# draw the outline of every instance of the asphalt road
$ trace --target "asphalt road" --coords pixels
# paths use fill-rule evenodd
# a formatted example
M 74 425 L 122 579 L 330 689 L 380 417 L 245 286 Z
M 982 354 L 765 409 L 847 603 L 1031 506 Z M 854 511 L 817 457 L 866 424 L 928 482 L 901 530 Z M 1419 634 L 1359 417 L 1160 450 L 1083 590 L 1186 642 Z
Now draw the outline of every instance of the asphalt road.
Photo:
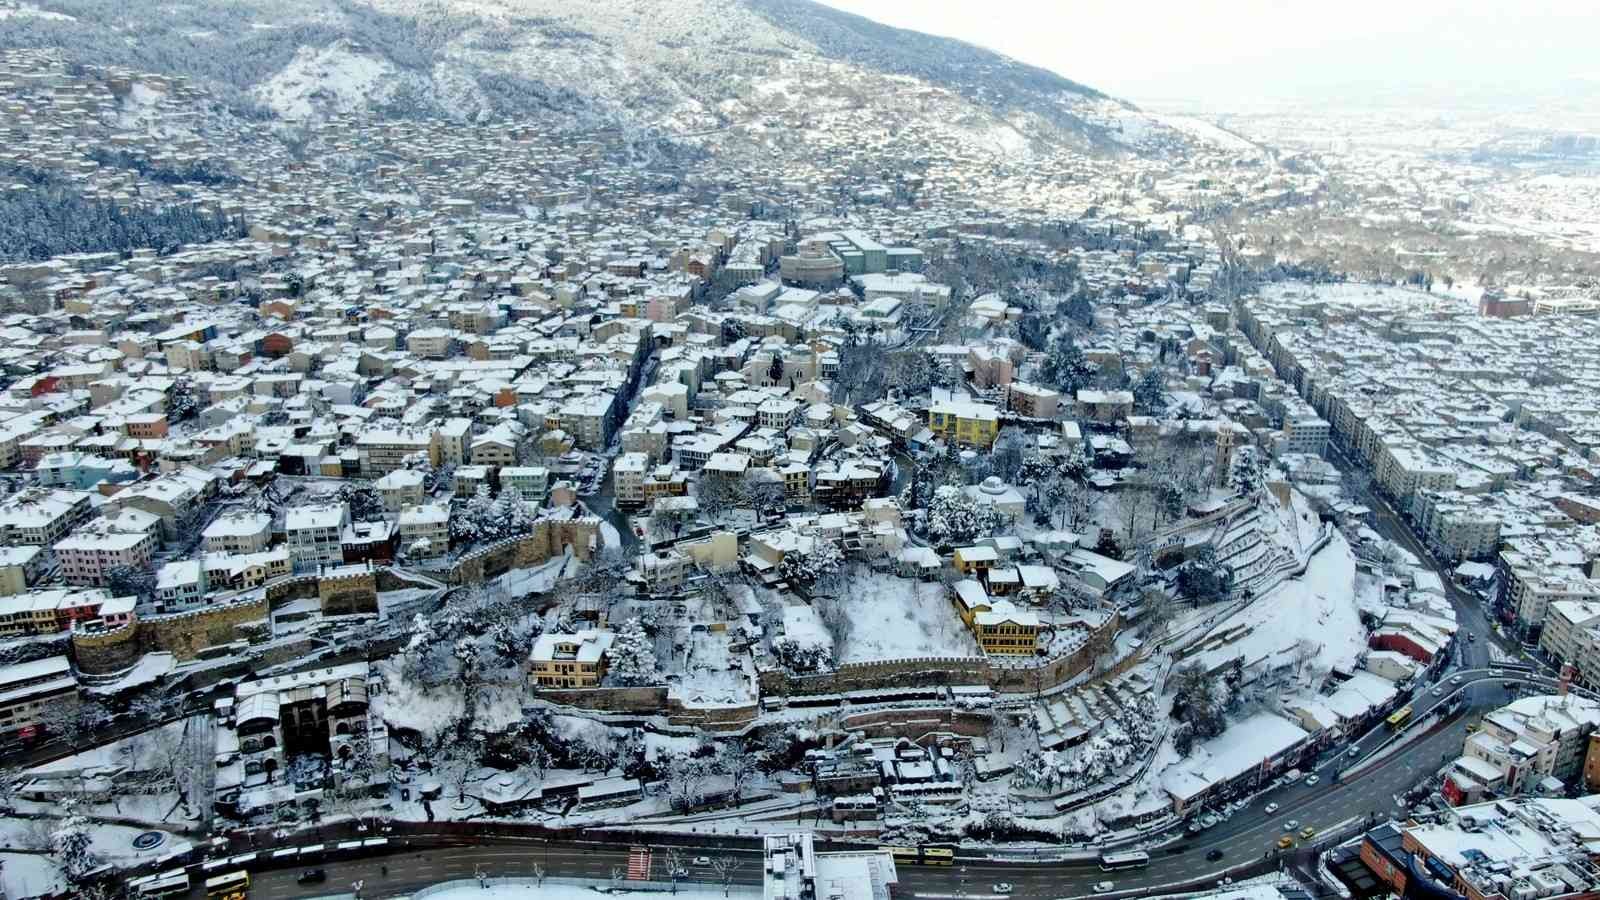
M 1443 582 L 1446 595 L 1455 610 L 1462 638 L 1458 650 L 1463 668 L 1483 668 L 1491 663 L 1490 645 L 1497 645 L 1507 659 L 1524 659 L 1520 649 L 1501 639 L 1494 632 L 1483 605 L 1454 582 L 1453 571 L 1441 565 L 1392 505 L 1369 485 L 1359 500 L 1372 510 L 1372 526 L 1381 536 L 1397 543 L 1433 569 Z M 1341 467 L 1358 467 L 1347 454 L 1330 444 Z M 1464 637 L 1472 633 L 1477 639 L 1471 642 Z
M 1350 760 L 1335 754 L 1321 761 L 1318 784 L 1295 783 L 1261 795 L 1211 829 L 1152 851 L 1150 867 L 1107 875 L 1091 862 L 1036 864 L 970 862 L 947 868 L 901 866 L 902 897 L 947 898 L 992 896 L 995 883 L 1011 883 L 1016 898 L 1090 897 L 1097 882 L 1111 880 L 1119 893 L 1189 879 L 1278 855 L 1275 843 L 1292 820 L 1297 830 L 1309 826 L 1322 831 L 1350 818 L 1398 813 L 1395 797 L 1460 750 L 1467 718 L 1459 717 L 1442 724 L 1343 785 L 1335 782 L 1332 773 Z M 491 877 L 534 877 L 538 865 L 546 874 L 606 879 L 625 867 L 631 842 L 566 844 L 532 841 L 512 843 L 498 837 L 494 843 L 401 851 L 390 856 L 321 863 L 328 880 L 311 886 L 296 883 L 304 868 L 253 874 L 253 897 L 309 897 L 350 891 L 353 882 L 363 881 L 363 898 L 394 897 L 449 879 L 471 879 L 480 872 Z M 685 848 L 685 858 L 703 855 L 715 858 L 731 852 L 745 861 L 734 876 L 735 883 L 758 884 L 761 870 L 755 852 Z M 715 883 L 717 874 L 708 868 L 690 865 L 690 880 Z M 653 877 L 665 878 L 666 851 L 658 847 L 653 851 Z M 1210 862 L 1204 857 L 1212 848 L 1222 851 L 1222 859 Z M 1271 816 L 1263 809 L 1269 802 L 1281 805 Z

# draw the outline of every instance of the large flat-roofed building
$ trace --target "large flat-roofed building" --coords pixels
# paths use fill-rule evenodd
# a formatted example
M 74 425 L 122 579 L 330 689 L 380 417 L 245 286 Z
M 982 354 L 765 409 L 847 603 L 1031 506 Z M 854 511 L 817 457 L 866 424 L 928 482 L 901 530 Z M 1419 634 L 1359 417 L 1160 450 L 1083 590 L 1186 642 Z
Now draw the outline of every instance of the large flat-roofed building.
M 38 729 L 45 710 L 65 702 L 76 703 L 78 695 L 77 680 L 65 656 L 56 656 L 29 662 L 0 667 L 0 734 L 7 737 L 18 734 L 28 734 Z
M 1395 893 L 1407 897 L 1464 897 L 1470 900 L 1520 900 L 1524 898 L 1589 898 L 1600 878 L 1593 861 L 1592 849 L 1600 839 L 1600 795 L 1574 799 L 1511 799 L 1465 806 L 1404 823 L 1390 822 L 1368 831 L 1361 842 L 1360 861 Z
M 808 831 L 785 834 L 769 835 L 763 838 L 763 900 L 889 900 L 895 893 L 899 881 L 895 861 L 889 850 L 876 850 L 817 853 L 814 846 L 814 835 Z

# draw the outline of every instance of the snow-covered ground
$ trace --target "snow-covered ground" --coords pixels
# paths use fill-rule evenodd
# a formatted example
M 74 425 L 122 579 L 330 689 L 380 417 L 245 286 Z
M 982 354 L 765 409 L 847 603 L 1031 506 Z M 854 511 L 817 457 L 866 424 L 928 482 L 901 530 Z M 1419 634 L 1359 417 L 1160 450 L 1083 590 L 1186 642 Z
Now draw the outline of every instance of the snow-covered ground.
M 973 637 L 956 615 L 939 583 L 922 582 L 879 573 L 874 573 L 852 581 L 844 604 L 853 624 L 849 639 L 838 655 L 840 663 L 927 656 L 978 656 L 979 650 Z
M 1307 663 L 1311 670 L 1325 672 L 1336 667 L 1349 669 L 1366 646 L 1356 598 L 1354 556 L 1344 538 L 1336 533 L 1326 546 L 1313 557 L 1302 577 L 1288 580 L 1212 628 L 1205 639 L 1214 644 L 1193 659 L 1210 670 L 1241 656 L 1247 667 L 1270 658 L 1281 664 L 1300 652 L 1312 654 Z
M 0 889 L 6 898 L 28 898 L 49 895 L 66 890 L 68 885 L 65 879 L 48 856 L 37 854 L 13 853 L 0 853 Z

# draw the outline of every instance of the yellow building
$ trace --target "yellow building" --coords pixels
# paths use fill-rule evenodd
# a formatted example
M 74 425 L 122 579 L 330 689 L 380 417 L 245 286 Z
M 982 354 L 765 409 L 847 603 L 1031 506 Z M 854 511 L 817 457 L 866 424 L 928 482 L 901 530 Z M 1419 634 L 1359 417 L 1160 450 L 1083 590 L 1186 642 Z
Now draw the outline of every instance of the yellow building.
M 605 630 L 589 629 L 573 634 L 559 634 L 547 633 L 540 635 L 530 654 L 530 677 L 538 687 L 559 688 L 575 688 L 598 687 L 604 674 L 607 654 L 615 638 L 615 633 Z
M 952 554 L 952 565 L 961 575 L 969 577 L 981 577 L 996 565 L 998 560 L 998 553 L 992 546 L 969 546 L 957 548 Z
M 951 400 L 943 400 L 931 404 L 928 415 L 928 428 L 942 439 L 953 442 L 961 446 L 987 449 L 992 446 L 999 430 L 998 413 L 994 407 L 984 404 Z
M 952 602 L 963 621 L 973 633 L 981 648 L 986 654 L 1009 655 L 1033 655 L 1038 647 L 1038 637 L 1042 629 L 1037 614 L 1019 609 L 1008 600 L 990 598 L 979 582 L 969 579 L 955 583 Z

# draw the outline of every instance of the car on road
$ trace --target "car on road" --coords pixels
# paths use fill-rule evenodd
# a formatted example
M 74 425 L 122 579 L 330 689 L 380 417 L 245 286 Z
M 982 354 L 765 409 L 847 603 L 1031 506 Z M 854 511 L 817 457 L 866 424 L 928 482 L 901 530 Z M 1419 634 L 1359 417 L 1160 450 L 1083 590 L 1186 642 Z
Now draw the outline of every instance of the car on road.
M 1270 815 L 1276 812 L 1279 808 L 1279 804 L 1275 802 L 1267 804 L 1264 809 L 1266 814 Z
M 711 859 L 707 856 L 697 856 L 692 860 L 692 864 L 696 866 L 706 867 L 711 865 Z
M 1474 733 L 1478 730 L 1478 725 L 1474 723 L 1469 723 L 1466 727 L 1465 731 L 1468 735 Z
M 1276 844 L 1279 850 L 1285 850 L 1293 848 L 1295 845 L 1294 839 L 1288 835 L 1284 835 L 1277 840 Z
M 685 867 L 681 866 L 676 869 L 669 872 L 669 876 L 673 878 L 687 878 L 689 875 L 689 870 Z
M 992 893 L 1003 895 L 1010 895 L 1013 891 L 1013 885 L 1008 882 L 1000 882 L 992 885 Z
M 1500 677 L 1504 675 L 1504 670 L 1497 668 L 1492 668 L 1489 673 L 1492 676 L 1496 677 Z
M 1207 861 L 1211 861 L 1213 862 L 1222 859 L 1224 853 L 1219 849 L 1213 849 L 1208 851 L 1205 857 Z
M 1443 692 L 1441 688 L 1435 687 L 1430 692 L 1433 697 L 1441 697 Z
M 1202 829 L 1208 829 L 1216 825 L 1218 821 L 1217 817 L 1211 814 L 1207 814 L 1201 818 L 1199 823 Z
M 1351 746 L 1348 751 L 1348 756 L 1353 757 L 1359 756 L 1363 749 L 1359 746 Z
M 1300 836 L 1302 840 L 1309 840 L 1317 833 L 1314 827 L 1308 825 L 1300 831 Z
M 1462 676 L 1458 675 L 1450 678 L 1450 684 L 1455 686 L 1459 686 L 1463 681 Z
M 1467 637 L 1469 643 L 1474 642 L 1477 640 L 1475 633 L 1468 632 Z
M 1320 782 L 1320 776 L 1314 774 L 1309 776 L 1305 780 L 1305 784 L 1308 786 L 1314 786 Z
M 1114 882 L 1110 881 L 1102 881 L 1093 885 L 1093 892 L 1097 894 L 1102 894 L 1110 892 L 1114 889 Z
M 309 884 L 321 883 L 327 881 L 327 875 L 324 869 L 317 868 L 304 871 L 296 879 L 297 883 L 304 885 Z
M 1289 832 L 1295 831 L 1299 826 L 1298 821 L 1291 819 L 1282 824 L 1283 830 Z

